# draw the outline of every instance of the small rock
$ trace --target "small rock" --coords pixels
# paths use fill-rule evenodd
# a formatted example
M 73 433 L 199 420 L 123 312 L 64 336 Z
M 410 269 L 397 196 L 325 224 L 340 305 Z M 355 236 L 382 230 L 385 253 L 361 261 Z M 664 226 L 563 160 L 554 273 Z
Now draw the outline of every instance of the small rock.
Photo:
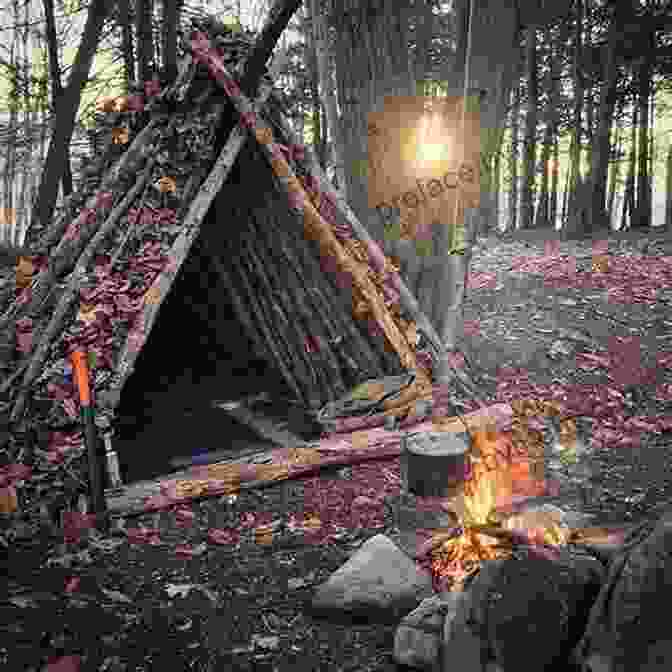
M 433 596 L 422 601 L 419 606 L 402 620 L 395 633 L 394 650 L 394 659 L 399 664 L 423 669 L 430 668 L 438 662 L 444 629 L 444 623 L 448 613 L 455 610 L 461 599 L 459 593 L 451 592 Z
M 378 534 L 370 539 L 341 567 L 323 584 L 318 589 L 312 603 L 313 609 L 346 612 L 352 614 L 363 611 L 368 614 L 374 609 L 386 612 L 388 616 L 398 618 L 404 615 L 417 606 L 422 599 L 432 595 L 432 584 L 430 575 L 424 571 L 386 536 Z

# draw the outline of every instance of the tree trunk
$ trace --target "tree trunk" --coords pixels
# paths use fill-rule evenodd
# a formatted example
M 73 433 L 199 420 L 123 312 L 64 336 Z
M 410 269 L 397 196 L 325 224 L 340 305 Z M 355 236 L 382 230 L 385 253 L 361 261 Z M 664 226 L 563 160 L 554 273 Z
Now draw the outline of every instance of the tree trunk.
M 434 34 L 434 20 L 433 7 L 436 5 L 435 0 L 419 0 L 416 5 L 415 20 L 415 53 L 416 55 L 414 64 L 416 82 L 422 82 L 429 79 L 433 79 L 431 56 L 431 51 L 432 41 Z
M 23 235 L 27 227 L 27 210 L 26 205 L 28 201 L 33 159 L 33 130 L 34 126 L 33 111 L 39 103 L 38 97 L 33 95 L 33 82 L 31 76 L 32 52 L 29 28 L 31 24 L 30 3 L 24 3 L 24 22 L 22 39 L 23 55 L 24 100 L 23 109 L 24 158 L 21 168 L 21 186 L 18 193 L 17 214 L 17 224 L 14 241 L 16 245 L 21 245 L 23 241 Z
M 492 171 L 493 175 L 491 189 L 493 194 L 494 204 L 494 212 L 493 225 L 496 229 L 497 233 L 500 229 L 501 209 L 500 205 L 501 199 L 501 163 L 504 133 L 499 133 L 499 140 L 493 160 Z
M 332 53 L 328 37 L 328 28 L 325 15 L 320 10 L 320 0 L 309 0 L 311 9 L 313 36 L 316 53 L 316 64 L 317 68 L 328 131 L 331 137 L 331 155 L 339 191 L 346 194 L 346 182 L 344 160 L 344 149 L 339 120 L 333 77 L 333 68 L 329 66 Z
M 345 153 L 343 158 L 347 167 L 345 174 L 349 203 L 372 237 L 382 246 L 385 241 L 384 227 L 380 219 L 369 207 L 368 183 L 366 170 L 368 165 L 368 113 L 382 110 L 387 96 L 412 96 L 415 92 L 414 74 L 409 61 L 408 34 L 408 16 L 410 12 L 410 1 L 381 0 L 373 4 L 359 0 L 350 0 L 343 4 L 329 0 L 322 8 L 336 32 L 334 47 L 338 101 L 341 113 L 340 125 Z
M 14 232 L 16 224 L 16 217 L 14 197 L 14 182 L 16 178 L 18 138 L 18 119 L 20 90 L 19 81 L 20 77 L 16 55 L 17 38 L 19 34 L 15 32 L 10 52 L 8 72 L 10 89 L 8 93 L 9 105 L 9 117 L 6 141 L 7 155 L 3 173 L 3 181 L 4 193 L 3 206 L 10 221 L 10 226 L 7 230 L 7 241 L 14 240 Z M 14 0 L 13 9 L 15 25 L 21 23 L 18 0 Z
M 585 102 L 586 119 L 585 136 L 585 156 L 586 174 L 583 176 L 585 180 L 589 180 L 591 175 L 592 165 L 595 118 L 595 98 L 592 83 L 587 88 Z
M 553 148 L 553 155 L 551 173 L 551 186 L 550 209 L 550 219 L 553 229 L 557 229 L 558 217 L 559 181 L 559 145 L 557 127 L 554 135 Z
M 608 201 L 607 210 L 610 229 L 613 228 L 615 198 L 620 175 L 621 156 L 622 148 L 622 131 L 621 124 L 617 122 L 615 142 L 615 149 L 614 156 L 612 161 L 610 179 Z
M 500 129 L 504 124 L 507 104 L 518 66 L 520 51 L 518 36 L 519 16 L 514 6 L 499 0 L 473 0 L 471 44 L 466 46 L 467 34 L 461 34 L 458 44 L 458 53 L 469 53 L 469 58 L 462 62 L 457 61 L 452 93 L 460 94 L 459 87 L 467 79 L 468 88 L 482 92 L 479 108 L 481 128 Z M 439 283 L 435 304 L 436 324 L 447 348 L 455 347 L 463 341 L 463 307 L 469 267 L 478 224 L 492 220 L 493 210 L 492 193 L 485 190 L 482 181 L 479 207 L 473 208 L 467 203 L 461 204 L 464 220 L 464 240 L 462 253 L 448 254 L 443 270 L 444 274 Z M 462 12 L 468 12 L 470 3 L 464 0 L 457 4 Z M 461 43 L 465 43 L 465 48 L 461 49 Z
M 509 170 L 511 182 L 510 186 L 509 207 L 509 218 L 508 229 L 513 232 L 517 229 L 518 220 L 517 216 L 518 212 L 518 197 L 519 193 L 518 184 L 518 156 L 520 128 L 520 85 L 514 87 L 513 96 L 513 102 L 511 112 L 511 150 L 509 156 Z
M 649 109 L 651 93 L 652 73 L 653 64 L 651 58 L 648 54 L 643 57 L 638 70 L 638 80 L 637 103 L 639 110 L 639 135 L 638 144 L 639 148 L 638 161 L 637 190 L 637 199 L 632 224 L 632 228 L 648 228 L 651 224 L 651 210 L 652 206 L 651 199 L 649 163 L 649 140 L 650 126 Z M 649 49 L 653 49 L 654 41 L 652 36 L 644 36 Z
M 138 61 L 137 80 L 141 85 L 152 80 L 155 70 L 153 37 L 152 30 L 153 0 L 136 0 L 136 13 L 135 17 L 136 21 L 136 30 L 138 53 Z
M 608 224 L 608 217 L 605 209 L 607 177 L 610 153 L 610 144 L 611 126 L 616 102 L 618 69 L 616 59 L 616 49 L 618 44 L 620 32 L 620 23 L 618 15 L 614 11 L 611 16 L 607 41 L 606 50 L 603 61 L 603 69 L 598 112 L 598 125 L 595 139 L 592 144 L 591 183 L 592 191 L 588 224 L 593 230 L 598 230 Z
M 665 196 L 666 200 L 665 221 L 665 227 L 667 231 L 672 231 L 672 142 L 669 143 L 666 162 L 666 192 Z
M 46 29 L 47 49 L 49 61 L 49 74 L 52 84 L 52 100 L 51 109 L 55 112 L 58 106 L 58 102 L 63 95 L 63 90 L 61 80 L 61 70 L 58 55 L 58 40 L 57 36 L 54 12 L 53 0 L 43 0 L 46 23 Z M 63 196 L 69 195 L 73 189 L 69 147 L 66 146 L 63 161 L 63 173 L 61 182 L 62 186 Z
M 130 4 L 130 0 L 118 0 L 119 14 L 119 21 L 122 32 L 122 44 L 124 63 L 124 86 L 126 93 L 129 93 L 131 84 L 135 79 L 135 63 L 133 33 L 133 27 Z
M 162 51 L 164 74 L 168 81 L 172 82 L 177 78 L 178 70 L 177 47 L 177 30 L 179 22 L 179 17 L 183 0 L 163 0 L 163 38 Z
M 86 22 L 80 43 L 66 88 L 57 106 L 55 126 L 42 175 L 40 190 L 35 214 L 40 227 L 45 228 L 49 226 L 58 195 L 58 186 L 62 176 L 62 171 L 65 164 L 64 160 L 72 135 L 83 88 L 87 81 L 89 72 L 98 44 L 109 6 L 108 0 L 93 0 L 88 11 Z
M 521 191 L 521 228 L 528 229 L 532 227 L 534 222 L 535 161 L 536 155 L 536 136 L 538 100 L 537 81 L 536 27 L 532 26 L 526 30 L 526 69 L 527 91 L 527 102 L 525 122 L 525 132 L 523 156 L 523 175 Z
M 546 34 L 546 42 L 548 46 L 547 77 L 547 101 L 545 113 L 545 129 L 540 161 L 542 172 L 542 177 L 536 215 L 535 228 L 553 228 L 555 222 L 551 219 L 549 189 L 549 175 L 551 167 L 552 154 L 556 132 L 556 113 L 557 105 L 555 56 L 553 45 L 553 33 L 549 27 Z
M 563 226 L 567 224 L 573 210 L 576 191 L 581 175 L 581 150 L 582 134 L 581 130 L 584 93 L 583 75 L 581 71 L 581 62 L 583 47 L 583 29 L 584 7 L 583 0 L 576 0 L 576 29 L 574 39 L 573 90 L 574 94 L 573 131 L 570 148 L 569 170 L 567 186 L 565 192 L 565 206 L 563 210 Z
M 630 151 L 628 163 L 628 174 L 626 180 L 624 199 L 620 230 L 624 231 L 628 228 L 628 217 L 629 217 L 631 227 L 633 219 L 633 214 L 635 210 L 635 184 L 636 162 L 637 131 L 638 115 L 638 107 L 634 104 L 632 114 Z
M 321 167 L 326 168 L 325 144 L 323 140 L 324 132 L 322 121 L 322 107 L 319 92 L 319 73 L 317 65 L 317 56 L 315 40 L 315 31 L 312 24 L 313 20 L 311 3 L 307 3 L 305 9 L 304 33 L 306 45 L 306 60 L 310 85 L 310 92 L 312 108 L 311 114 L 312 118 L 313 147 Z

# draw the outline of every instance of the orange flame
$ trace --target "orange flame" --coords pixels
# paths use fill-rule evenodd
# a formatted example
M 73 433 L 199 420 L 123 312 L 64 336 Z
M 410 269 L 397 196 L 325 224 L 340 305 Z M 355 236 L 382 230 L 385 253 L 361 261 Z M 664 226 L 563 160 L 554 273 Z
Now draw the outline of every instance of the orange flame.
M 528 512 L 497 519 L 497 508 L 512 503 L 515 490 L 529 491 L 530 482 L 535 480 L 529 461 L 513 460 L 509 438 L 503 434 L 497 434 L 492 427 L 470 431 L 471 443 L 470 457 L 472 464 L 471 477 L 464 485 L 463 492 L 452 505 L 463 529 L 459 535 L 445 534 L 435 535 L 432 544 L 431 568 L 435 578 L 450 579 L 450 590 L 460 590 L 468 577 L 479 570 L 481 562 L 510 556 L 513 546 L 521 541 L 528 543 L 558 546 L 567 543 L 570 533 L 557 518 L 546 512 Z

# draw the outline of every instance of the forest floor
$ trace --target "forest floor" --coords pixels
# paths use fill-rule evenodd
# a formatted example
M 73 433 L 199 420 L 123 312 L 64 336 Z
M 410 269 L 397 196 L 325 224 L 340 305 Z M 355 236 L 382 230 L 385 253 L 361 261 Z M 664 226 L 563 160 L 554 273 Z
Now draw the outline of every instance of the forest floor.
M 128 520 L 126 531 L 110 537 L 88 539 L 64 548 L 44 538 L 12 548 L 6 558 L 10 576 L 0 595 L 0 668 L 9 670 L 92 671 L 150 670 L 373 671 L 397 670 L 391 655 L 396 624 L 339 624 L 312 616 L 307 608 L 316 586 L 326 580 L 367 537 L 393 531 L 393 514 L 382 502 L 361 516 L 355 525 L 341 525 L 327 540 L 316 531 L 297 536 L 289 530 L 273 534 L 270 543 L 260 543 L 254 536 L 255 525 L 301 516 L 318 507 L 321 520 L 337 520 L 353 497 L 386 489 L 398 472 L 398 458 L 383 463 L 364 463 L 290 483 L 242 492 L 233 504 L 225 497 L 200 500 L 174 510 Z M 473 260 L 470 296 L 466 307 L 467 359 L 484 394 L 497 401 L 552 395 L 562 388 L 571 404 L 583 404 L 582 428 L 596 443 L 586 459 L 593 479 L 588 498 L 569 485 L 559 496 L 562 503 L 596 515 L 596 524 L 636 522 L 661 501 L 672 498 L 672 460 L 669 456 L 672 346 L 672 241 L 659 236 L 610 238 L 605 267 L 596 240 L 549 243 L 528 234 L 507 240 L 491 238 L 480 243 Z

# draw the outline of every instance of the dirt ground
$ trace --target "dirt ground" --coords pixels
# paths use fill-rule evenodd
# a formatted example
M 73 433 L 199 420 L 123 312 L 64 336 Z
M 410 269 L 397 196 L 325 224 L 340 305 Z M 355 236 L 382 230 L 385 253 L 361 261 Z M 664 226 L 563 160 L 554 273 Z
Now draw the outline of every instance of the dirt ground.
M 260 543 L 249 526 L 239 540 L 213 533 L 257 516 L 267 523 L 287 520 L 290 513 L 300 516 L 309 508 L 307 490 L 334 494 L 339 484 L 352 484 L 350 497 L 327 506 L 349 507 L 354 497 L 371 492 L 371 464 L 328 472 L 312 479 L 242 493 L 233 504 L 226 497 L 196 501 L 180 514 L 164 512 L 127 521 L 127 528 L 148 528 L 130 543 L 125 534 L 59 549 L 50 538 L 33 539 L 11 549 L 5 558 L 9 579 L 0 589 L 0 668 L 10 670 L 78 670 L 239 670 L 278 671 L 301 670 L 378 672 L 397 670 L 391 655 L 396 624 L 340 624 L 313 617 L 307 608 L 314 591 L 364 540 L 378 533 L 393 532 L 392 510 L 385 507 L 322 544 L 319 538 L 276 529 L 269 543 Z M 555 284 L 530 273 L 511 273 L 521 255 L 541 254 L 544 242 L 531 239 L 504 242 L 490 238 L 481 244 L 473 262 L 473 274 L 493 273 L 497 278 L 487 286 L 471 290 L 467 306 L 468 340 L 465 350 L 484 392 L 504 398 L 501 386 L 507 375 L 507 366 L 523 372 L 531 383 L 605 384 L 604 375 L 577 366 L 576 352 L 593 352 L 615 335 L 639 334 L 643 360 L 654 362 L 670 331 L 668 298 L 660 291 L 656 305 L 619 304 L 594 287 Z M 672 498 L 672 461 L 668 456 L 670 432 L 647 434 L 638 445 L 618 450 L 594 451 L 590 456 L 594 487 L 582 506 L 602 523 L 640 520 L 658 502 Z M 640 385 L 628 402 L 633 413 L 649 417 L 669 413 L 669 402 L 659 400 L 648 385 Z M 578 275 L 591 273 L 591 241 L 573 243 Z M 620 253 L 610 245 L 610 254 L 631 255 L 633 242 L 626 240 Z M 667 240 L 657 251 L 672 257 L 672 246 Z M 659 371 L 658 385 L 669 382 L 669 371 Z M 576 493 L 569 486 L 561 496 L 569 503 Z M 384 464 L 391 473 L 398 468 L 398 460 Z M 519 390 L 525 395 L 524 375 Z

